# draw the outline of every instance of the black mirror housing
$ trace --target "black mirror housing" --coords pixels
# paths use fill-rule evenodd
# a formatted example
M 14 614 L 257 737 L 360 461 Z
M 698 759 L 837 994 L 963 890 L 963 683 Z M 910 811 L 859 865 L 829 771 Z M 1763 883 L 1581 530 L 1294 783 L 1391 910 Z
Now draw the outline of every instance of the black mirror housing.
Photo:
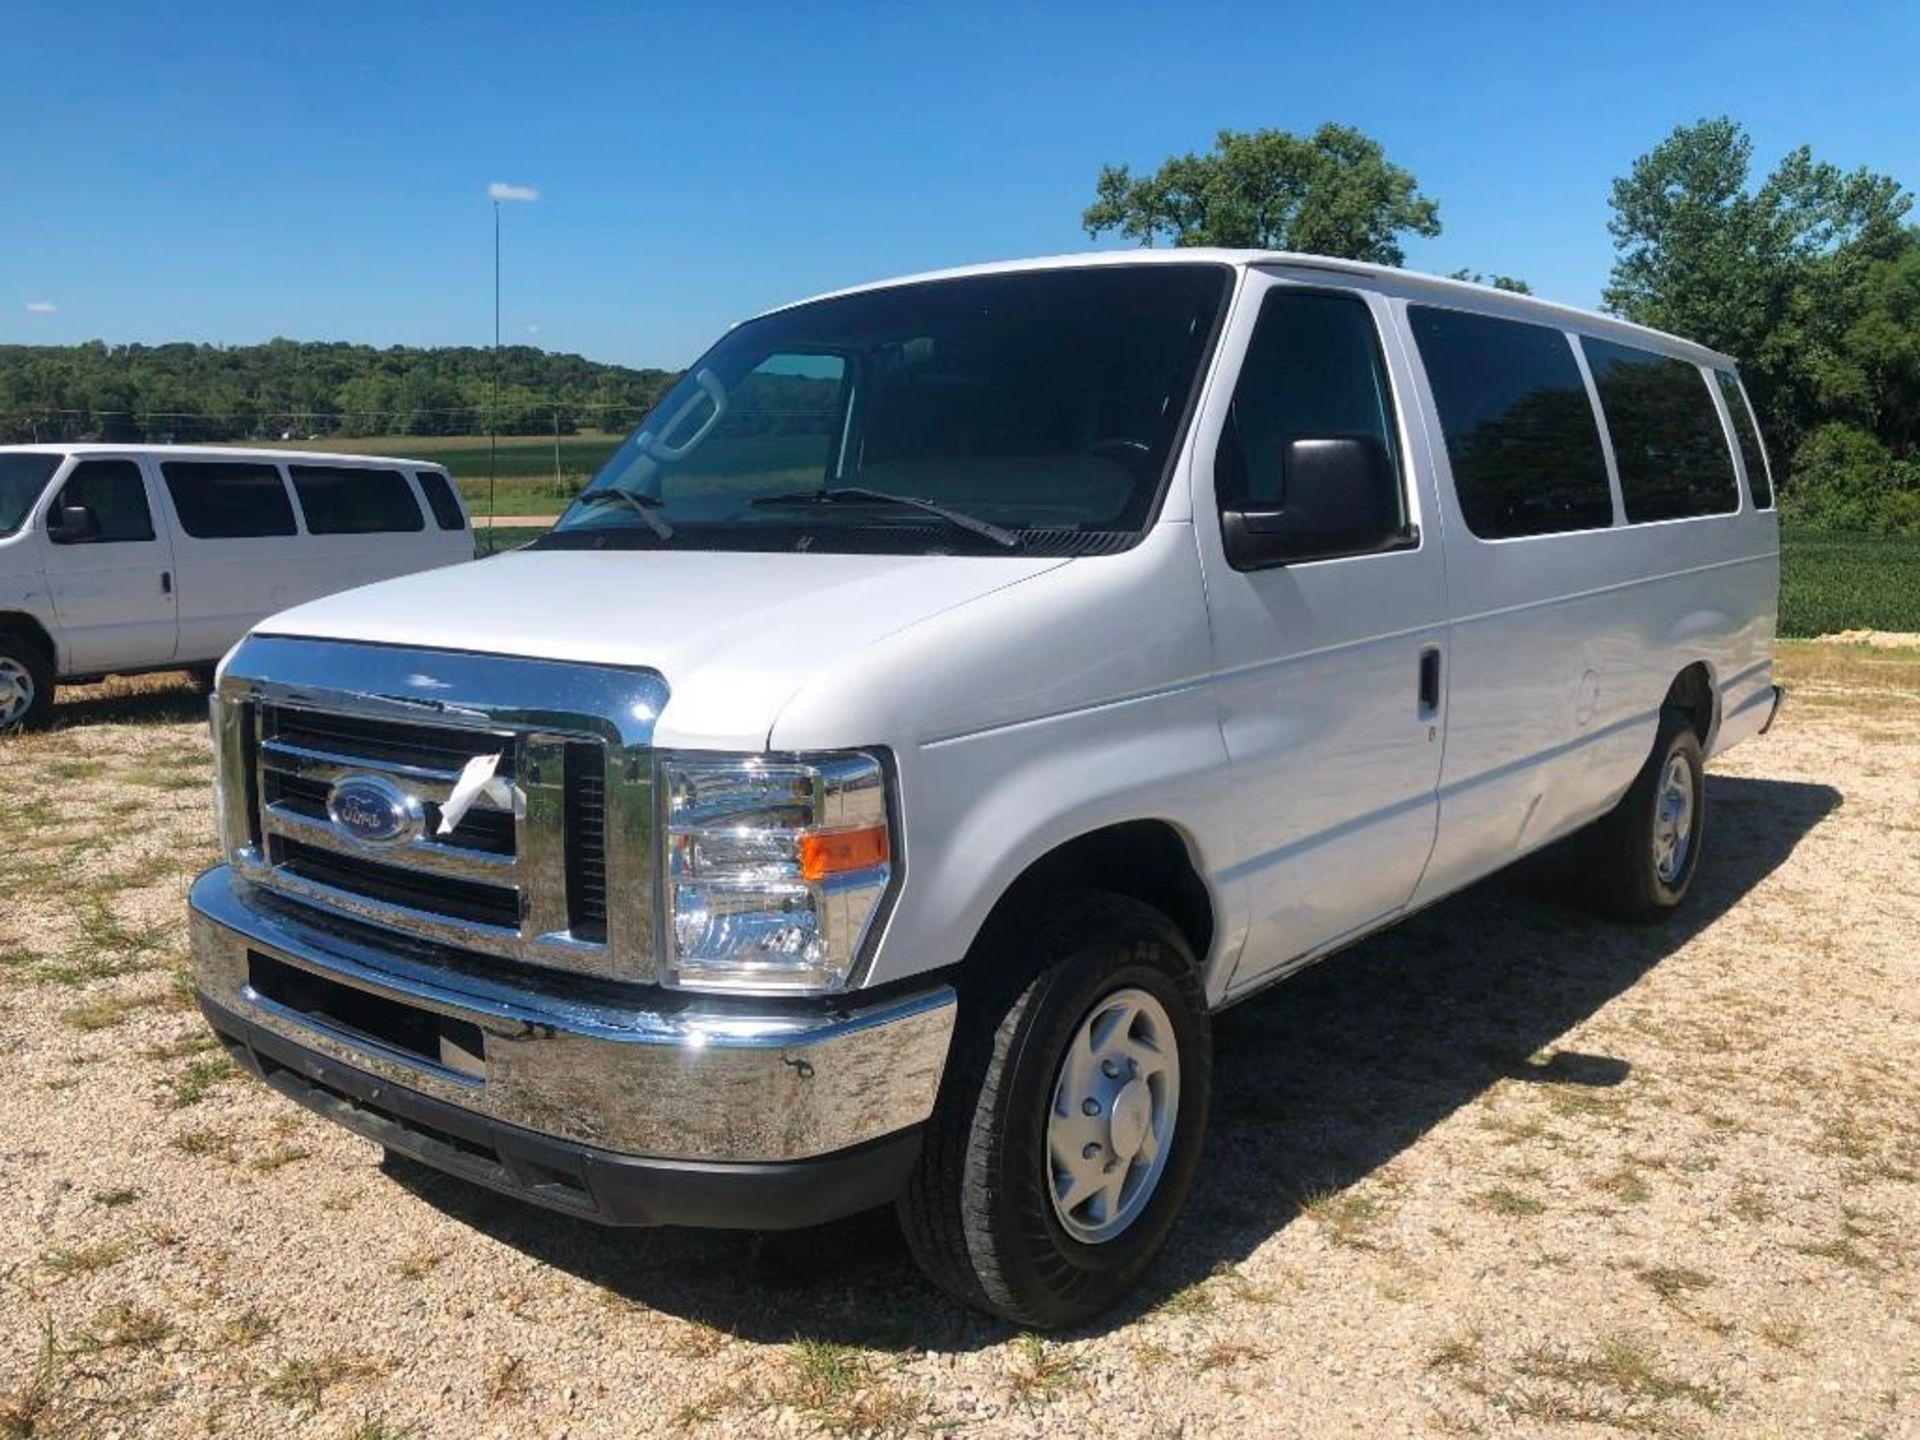
M 50 537 L 61 543 L 81 543 L 92 540 L 99 535 L 98 519 L 91 507 L 79 504 L 63 504 L 54 513 L 57 518 L 57 524 L 48 526 Z
M 1287 444 L 1284 454 L 1282 505 L 1278 508 L 1226 510 L 1222 512 L 1223 543 L 1230 563 L 1239 569 L 1264 568 L 1284 564 L 1410 548 L 1418 544 L 1418 530 L 1405 521 L 1397 473 L 1384 447 L 1372 436 L 1298 437 Z

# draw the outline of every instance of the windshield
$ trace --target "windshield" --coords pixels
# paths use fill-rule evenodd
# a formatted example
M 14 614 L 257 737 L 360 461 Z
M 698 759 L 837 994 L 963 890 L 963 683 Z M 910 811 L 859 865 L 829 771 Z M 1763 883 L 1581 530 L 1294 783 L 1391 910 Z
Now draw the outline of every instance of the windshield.
M 0 455 L 0 535 L 10 534 L 18 530 L 64 457 L 56 454 L 13 453 Z
M 779 311 L 735 328 L 681 378 L 603 467 L 538 548 L 608 547 L 1069 554 L 1111 549 L 1134 538 L 1151 514 L 1184 426 L 1228 290 L 1230 270 L 1214 263 L 1103 266 L 968 277 L 872 290 Z

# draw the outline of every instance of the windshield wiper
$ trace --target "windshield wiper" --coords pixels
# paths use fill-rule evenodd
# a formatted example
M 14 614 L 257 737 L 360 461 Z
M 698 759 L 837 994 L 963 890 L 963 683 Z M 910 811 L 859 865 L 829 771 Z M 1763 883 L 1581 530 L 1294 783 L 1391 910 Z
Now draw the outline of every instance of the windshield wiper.
M 664 502 L 656 497 L 625 490 L 615 485 L 600 489 L 587 491 L 576 497 L 574 504 L 582 506 L 592 506 L 610 502 L 623 503 L 635 512 L 662 541 L 671 541 L 675 532 L 672 526 L 654 511 L 664 508 Z
M 935 516 L 952 526 L 980 536 L 1003 548 L 1020 548 L 1024 542 L 1017 533 L 974 516 L 928 499 L 856 486 L 835 486 L 757 497 L 750 503 L 755 506 L 767 506 L 821 503 L 869 502 L 913 508 Z

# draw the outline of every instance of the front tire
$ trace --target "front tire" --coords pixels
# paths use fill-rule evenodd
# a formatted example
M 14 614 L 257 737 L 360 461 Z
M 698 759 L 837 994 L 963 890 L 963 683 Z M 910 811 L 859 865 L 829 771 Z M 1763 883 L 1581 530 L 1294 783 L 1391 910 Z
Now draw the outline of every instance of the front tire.
M 44 728 L 51 720 L 54 692 L 54 679 L 50 659 L 32 639 L 15 631 L 0 631 L 0 733 Z
M 1666 918 L 1686 899 L 1697 871 L 1704 835 L 1705 808 L 1704 757 L 1689 713 L 1672 708 L 1664 710 L 1652 753 L 1623 800 L 1584 835 L 1579 855 L 1586 893 L 1597 910 L 1613 918 L 1645 922 Z
M 1013 934 L 1031 979 L 1011 999 L 966 1001 L 939 1103 L 928 1127 L 920 1162 L 898 1209 L 910 1250 L 930 1279 L 963 1302 L 1027 1327 L 1054 1328 L 1086 1321 L 1130 1292 L 1160 1251 L 1186 1198 L 1203 1143 L 1210 1088 L 1210 1023 L 1194 956 L 1181 931 L 1163 914 L 1128 897 L 1077 891 L 1048 905 L 1044 919 Z

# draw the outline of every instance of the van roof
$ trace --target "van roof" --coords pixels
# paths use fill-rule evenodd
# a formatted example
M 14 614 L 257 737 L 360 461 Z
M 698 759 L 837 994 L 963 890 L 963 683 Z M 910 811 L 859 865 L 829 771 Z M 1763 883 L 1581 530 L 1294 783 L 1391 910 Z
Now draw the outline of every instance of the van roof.
M 445 470 L 440 462 L 358 453 L 311 451 L 260 447 L 221 446 L 200 446 L 142 443 L 116 444 L 97 442 L 68 443 L 42 442 L 37 443 L 0 445 L 0 453 L 47 453 L 65 455 L 115 455 L 146 454 L 164 458 L 187 459 L 265 459 L 336 464 L 397 465 Z
M 1175 247 L 1073 253 L 936 270 L 853 286 L 775 308 L 769 314 L 818 300 L 900 286 L 972 276 L 1100 266 L 1208 262 L 1228 265 L 1238 270 L 1276 268 L 1320 271 L 1387 282 L 1409 297 L 1525 319 L 1670 352 L 1709 366 L 1733 367 L 1738 363 L 1731 357 L 1687 339 L 1590 310 L 1468 282 L 1385 265 L 1286 251 Z

